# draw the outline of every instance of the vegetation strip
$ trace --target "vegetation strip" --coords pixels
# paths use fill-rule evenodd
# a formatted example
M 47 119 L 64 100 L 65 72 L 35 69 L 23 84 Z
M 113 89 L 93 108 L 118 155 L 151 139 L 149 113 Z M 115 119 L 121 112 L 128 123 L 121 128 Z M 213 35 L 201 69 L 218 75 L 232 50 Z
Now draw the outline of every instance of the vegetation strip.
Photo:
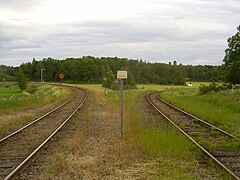
M 46 138 L 58 127 L 69 117 L 68 114 L 72 114 L 72 113 L 76 108 L 76 104 L 80 109 L 80 107 L 83 103 L 82 104 L 82 100 L 79 106 L 79 100 L 81 100 L 83 95 L 80 91 L 84 91 L 84 96 L 86 97 L 86 92 L 81 89 L 80 88 L 77 92 L 77 94 L 78 98 L 73 98 L 73 100 L 69 103 L 68 103 L 66 108 L 62 109 L 56 113 L 53 113 L 49 116 L 45 117 L 45 119 L 24 130 L 17 134 L 12 138 L 11 138 L 7 141 L 2 142 L 1 145 L 2 143 L 0 150 L 0 160 L 1 164 L 5 164 L 0 166 L 1 172 L 1 176 L 3 177 L 10 173 L 10 169 L 11 169 L 20 163 L 21 165 L 21 161 L 32 152 L 33 149 L 37 147 L 40 143 L 42 143 L 44 138 Z M 20 147 L 25 150 L 24 151 L 24 152 L 18 149 Z M 75 88 L 76 90 L 79 88 Z
M 225 131 L 230 132 L 234 135 L 240 138 L 239 113 L 240 115 L 240 91 L 237 89 L 233 89 L 225 90 L 218 92 L 212 91 L 203 95 L 200 93 L 199 84 L 201 88 L 201 83 L 193 83 L 193 87 L 174 87 L 173 89 L 167 88 L 161 93 L 161 98 L 175 106 L 180 107 L 185 110 L 208 122 L 208 123 L 212 124 Z
M 227 135 L 235 139 L 240 141 L 240 138 L 237 137 L 232 134 L 229 133 L 209 123 L 191 114 L 190 114 L 187 112 L 167 102 L 160 98 L 159 94 L 157 97 L 160 101 L 161 101 L 169 106 L 170 106 L 175 109 L 177 109 L 177 110 L 182 112 L 182 113 L 187 115 L 193 118 L 194 119 L 195 119 L 208 126 L 214 128 L 222 133 Z
M 206 154 L 212 159 L 219 165 L 234 177 L 234 178 L 239 179 L 239 174 L 237 174 L 237 169 L 235 174 L 234 172 L 233 165 L 234 164 L 228 164 L 232 161 L 227 160 L 228 163 L 225 163 L 225 166 L 223 160 L 221 161 L 219 160 L 210 153 L 209 152 L 209 151 L 204 148 L 192 138 L 189 134 L 190 133 L 185 132 L 182 128 L 179 127 L 179 123 L 177 122 L 172 121 L 169 117 L 166 116 L 163 112 L 159 110 L 159 105 L 156 105 L 156 94 L 152 93 L 148 95 L 147 98 L 150 104 L 162 115 L 172 124 L 186 136 L 192 141 Z M 152 96 L 155 97 L 155 103 L 153 103 Z

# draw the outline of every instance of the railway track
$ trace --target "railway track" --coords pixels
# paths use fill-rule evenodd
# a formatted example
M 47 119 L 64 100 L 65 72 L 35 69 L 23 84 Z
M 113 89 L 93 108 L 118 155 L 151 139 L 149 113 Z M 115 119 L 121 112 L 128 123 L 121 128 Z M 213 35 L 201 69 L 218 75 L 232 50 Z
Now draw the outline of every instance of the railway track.
M 17 130 L 5 137 L 0 140 L 0 179 L 4 179 L 6 180 L 12 178 L 32 157 L 53 137 L 68 121 L 83 105 L 87 98 L 86 92 L 80 88 L 70 87 L 75 91 L 75 95 L 67 101 L 62 104 L 49 112 L 33 121 L 27 125 Z
M 230 148 L 228 147 L 235 144 L 239 144 L 240 140 L 239 138 L 227 132 L 222 130 L 217 127 L 198 118 L 170 104 L 160 98 L 159 92 L 154 92 L 156 93 L 151 93 L 147 95 L 147 99 L 150 104 L 165 118 L 187 137 L 196 145 L 200 148 L 202 152 L 206 155 L 227 172 L 235 179 L 240 180 L 240 149 L 236 147 Z

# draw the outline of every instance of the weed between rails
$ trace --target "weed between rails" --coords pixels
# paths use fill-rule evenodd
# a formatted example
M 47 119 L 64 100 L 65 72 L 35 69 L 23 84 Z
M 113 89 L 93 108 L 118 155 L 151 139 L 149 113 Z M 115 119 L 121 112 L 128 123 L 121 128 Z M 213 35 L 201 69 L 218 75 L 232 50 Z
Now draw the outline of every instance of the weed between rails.
M 57 153 L 54 158 L 52 165 L 50 166 L 49 171 L 52 174 L 57 175 L 61 173 L 62 174 L 63 174 L 69 171 L 69 164 L 68 159 L 65 154 L 61 153 Z

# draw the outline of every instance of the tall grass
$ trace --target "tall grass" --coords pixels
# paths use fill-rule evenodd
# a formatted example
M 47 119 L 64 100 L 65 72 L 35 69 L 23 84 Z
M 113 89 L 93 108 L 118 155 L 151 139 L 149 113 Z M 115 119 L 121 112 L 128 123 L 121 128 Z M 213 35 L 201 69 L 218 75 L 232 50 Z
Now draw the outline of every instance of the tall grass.
M 239 122 L 240 116 L 240 91 L 236 90 L 232 91 L 223 91 L 221 92 L 202 95 L 199 94 L 197 89 L 187 90 L 183 88 L 178 88 L 180 89 L 175 89 L 173 94 L 170 89 L 160 94 L 164 99 L 170 102 L 203 119 L 219 127 L 224 130 L 231 132 L 240 137 L 240 120 Z
M 61 96 L 66 96 L 68 93 L 64 90 L 58 87 L 46 86 L 40 86 L 35 93 L 31 94 L 27 92 L 23 91 L 23 92 L 20 91 L 17 86 L 11 86 L 9 87 L 0 87 L 0 114 L 15 111 L 32 106 L 33 105 L 46 104 L 51 102 L 55 100 Z
M 168 126 L 168 123 L 163 121 L 159 119 L 162 123 L 160 127 L 156 128 L 147 126 L 143 123 L 139 108 L 138 107 L 140 96 L 151 91 L 147 90 L 125 90 L 124 93 L 124 112 L 125 140 L 133 142 L 141 148 L 145 153 L 144 157 L 148 159 L 158 159 L 161 168 L 155 170 L 160 172 L 162 178 L 170 177 L 184 179 L 191 179 L 191 174 L 187 173 L 194 165 L 198 152 L 191 142 L 178 132 L 174 127 Z M 119 104 L 119 92 L 112 91 L 105 95 L 109 102 L 113 104 Z M 153 176 L 152 179 L 157 178 Z
M 32 120 L 34 118 L 32 114 L 25 111 L 26 109 L 35 107 L 39 107 L 57 100 L 59 100 L 69 95 L 69 92 L 65 90 L 62 88 L 50 86 L 41 86 L 37 88 L 36 92 L 35 92 L 31 94 L 27 92 L 21 92 L 15 84 L 8 85 L 0 83 L 0 114 L 2 118 L 0 118 L 0 136 L 22 125 L 27 123 Z

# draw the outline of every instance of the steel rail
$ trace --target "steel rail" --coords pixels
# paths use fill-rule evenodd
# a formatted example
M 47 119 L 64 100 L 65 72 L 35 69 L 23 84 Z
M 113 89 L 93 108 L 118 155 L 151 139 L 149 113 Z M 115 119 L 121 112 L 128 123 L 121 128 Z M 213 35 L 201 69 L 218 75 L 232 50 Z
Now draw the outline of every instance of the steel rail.
M 222 168 L 227 172 L 233 177 L 238 180 L 240 180 L 240 177 L 239 177 L 235 174 L 228 168 L 217 159 L 209 152 L 203 147 L 198 143 L 190 136 L 184 131 L 176 124 L 170 119 L 162 112 L 156 107 L 150 99 L 149 96 L 157 92 L 152 92 L 154 93 L 147 94 L 147 100 L 150 104 L 150 105 L 154 107 L 154 109 L 166 119 L 173 125 L 183 134 L 194 143 L 197 147 L 201 149 L 202 153 L 203 152 Z
M 83 90 L 85 94 L 83 101 L 81 103 L 72 113 L 56 130 L 47 138 L 33 151 L 30 155 L 26 158 L 15 168 L 14 169 L 13 171 L 4 178 L 4 180 L 8 180 L 12 178 L 32 157 L 49 141 L 65 124 L 69 121 L 72 117 L 83 105 L 87 99 L 88 97 L 85 90 Z
M 179 108 L 167 102 L 161 98 L 160 97 L 158 94 L 157 98 L 164 103 L 169 106 L 170 106 L 175 109 L 182 112 L 184 114 L 191 117 L 192 118 L 197 120 L 201 123 L 207 126 L 209 126 L 216 129 L 217 130 L 222 133 L 235 139 L 240 141 L 240 138 L 237 137 L 232 134 L 230 134 L 230 133 L 219 128 L 199 118 Z
M 38 118 L 26 125 L 22 127 L 17 130 L 16 130 L 10 134 L 1 139 L 0 138 L 0 143 L 1 143 L 11 137 L 12 137 L 18 133 L 32 125 L 41 120 L 47 116 L 51 114 L 63 106 L 68 103 L 77 96 L 75 95 L 68 100 L 62 104 L 55 108 L 45 114 Z

